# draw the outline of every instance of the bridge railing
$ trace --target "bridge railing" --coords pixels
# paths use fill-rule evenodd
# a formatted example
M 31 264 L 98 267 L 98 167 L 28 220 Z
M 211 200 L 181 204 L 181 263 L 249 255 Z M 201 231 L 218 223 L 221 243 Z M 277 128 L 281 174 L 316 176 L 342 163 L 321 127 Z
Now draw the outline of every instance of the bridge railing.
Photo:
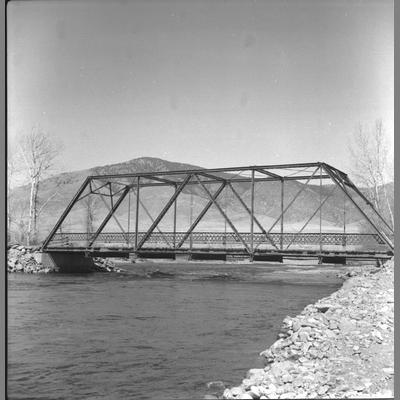
M 378 234 L 368 233 L 334 233 L 330 232 L 316 233 L 289 233 L 272 233 L 268 234 L 258 233 L 253 233 L 253 244 L 255 251 L 276 250 L 295 250 L 299 249 L 312 250 L 376 251 L 386 251 L 385 243 Z M 182 250 L 195 249 L 221 249 L 244 249 L 244 246 L 238 235 L 232 232 L 193 232 L 180 247 L 179 243 L 185 238 L 185 232 L 169 232 L 163 233 L 153 232 L 143 245 L 143 249 L 153 248 L 160 249 L 175 249 L 179 247 Z M 135 232 L 124 233 L 120 232 L 105 232 L 99 234 L 93 246 L 95 248 L 123 248 L 135 250 Z M 72 233 L 56 233 L 47 248 L 86 248 L 94 235 L 84 232 L 74 232 Z M 239 232 L 242 239 L 250 246 L 251 240 L 251 232 Z M 144 237 L 145 232 L 139 232 L 137 236 L 137 243 Z

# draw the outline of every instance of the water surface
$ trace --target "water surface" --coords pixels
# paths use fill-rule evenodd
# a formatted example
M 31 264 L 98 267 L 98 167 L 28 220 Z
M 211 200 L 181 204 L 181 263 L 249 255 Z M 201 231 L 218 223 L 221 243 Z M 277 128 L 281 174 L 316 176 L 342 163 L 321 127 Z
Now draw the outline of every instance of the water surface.
M 313 266 L 251 265 L 151 263 L 139 263 L 131 265 L 122 265 L 126 273 L 60 274 L 36 275 L 8 274 L 8 394 L 10 399 L 122 399 L 145 398 L 201 399 L 207 392 L 207 383 L 211 381 L 223 381 L 227 386 L 239 384 L 248 369 L 263 366 L 258 354 L 274 342 L 284 317 L 298 314 L 306 305 L 330 294 L 342 284 L 335 276 L 332 267 Z

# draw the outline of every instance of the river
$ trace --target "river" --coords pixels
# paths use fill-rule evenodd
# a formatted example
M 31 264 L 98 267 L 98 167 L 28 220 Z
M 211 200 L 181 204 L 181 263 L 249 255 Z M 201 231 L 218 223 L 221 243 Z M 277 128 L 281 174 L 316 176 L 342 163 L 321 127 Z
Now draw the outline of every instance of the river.
M 266 265 L 191 263 L 138 263 L 121 265 L 125 273 L 60 274 L 32 275 L 14 273 L 8 275 L 8 399 L 149 399 L 153 398 L 176 399 L 201 399 L 208 393 L 207 382 L 222 381 L 228 386 L 240 382 L 248 369 L 257 366 L 262 367 L 258 354 L 274 342 L 284 317 L 298 314 L 306 305 L 330 294 L 341 286 L 341 281 L 334 275 L 343 267 Z

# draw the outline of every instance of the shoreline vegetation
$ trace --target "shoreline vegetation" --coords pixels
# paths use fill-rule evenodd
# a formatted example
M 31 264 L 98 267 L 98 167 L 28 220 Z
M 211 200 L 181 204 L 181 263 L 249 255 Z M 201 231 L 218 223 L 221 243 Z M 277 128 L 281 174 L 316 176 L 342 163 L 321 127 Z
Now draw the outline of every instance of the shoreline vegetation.
M 265 368 L 249 370 L 246 377 L 239 386 L 225 389 L 223 394 L 206 395 L 205 398 L 240 399 L 284 399 L 307 398 L 393 398 L 394 352 L 394 296 L 393 279 L 394 259 L 379 267 L 353 267 L 342 277 L 347 278 L 342 287 L 331 295 L 307 306 L 298 316 L 285 318 L 276 342 L 260 354 L 265 364 Z

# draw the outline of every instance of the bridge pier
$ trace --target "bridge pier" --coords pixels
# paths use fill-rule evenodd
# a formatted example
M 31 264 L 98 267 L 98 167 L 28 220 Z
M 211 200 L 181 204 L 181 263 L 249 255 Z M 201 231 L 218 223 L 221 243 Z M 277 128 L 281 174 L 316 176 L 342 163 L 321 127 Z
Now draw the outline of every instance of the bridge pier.
M 42 264 L 51 268 L 56 268 L 59 272 L 70 273 L 83 272 L 81 273 L 92 272 L 94 269 L 95 265 L 92 257 L 88 256 L 86 257 L 84 253 L 78 252 L 58 252 L 48 252 L 42 253 Z

